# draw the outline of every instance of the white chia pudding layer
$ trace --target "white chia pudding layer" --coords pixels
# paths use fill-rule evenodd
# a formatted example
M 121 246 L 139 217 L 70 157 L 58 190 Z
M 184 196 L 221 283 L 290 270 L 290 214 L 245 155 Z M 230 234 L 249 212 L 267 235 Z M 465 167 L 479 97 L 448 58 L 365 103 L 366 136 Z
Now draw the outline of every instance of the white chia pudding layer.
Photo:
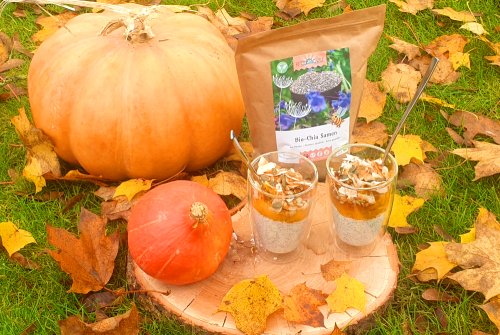
M 258 246 L 272 253 L 283 254 L 294 251 L 300 244 L 307 225 L 308 218 L 292 223 L 276 221 L 262 215 L 255 208 L 251 208 L 251 219 L 255 242 L 260 244 Z
M 374 242 L 381 232 L 386 213 L 384 212 L 372 219 L 362 220 L 358 220 L 341 215 L 334 205 L 332 203 L 331 208 L 336 233 L 339 239 L 345 243 L 352 246 L 360 247 L 369 245 Z

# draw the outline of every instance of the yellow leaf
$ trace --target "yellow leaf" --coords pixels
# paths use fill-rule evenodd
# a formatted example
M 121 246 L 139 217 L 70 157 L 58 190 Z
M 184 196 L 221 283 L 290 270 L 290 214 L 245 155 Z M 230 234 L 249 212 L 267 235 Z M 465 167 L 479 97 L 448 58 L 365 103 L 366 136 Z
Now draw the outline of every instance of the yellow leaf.
M 391 62 L 387 68 L 382 74 L 382 84 L 385 91 L 390 93 L 397 101 L 404 103 L 409 102 L 416 92 L 418 84 L 422 77 L 421 73 L 411 66 L 404 64 L 394 64 Z
M 36 43 L 41 43 L 53 34 L 60 28 L 64 26 L 69 20 L 76 16 L 76 14 L 71 12 L 65 12 L 59 15 L 55 15 L 44 17 L 46 16 L 40 16 L 36 21 L 37 24 L 42 26 L 43 28 L 32 36 L 32 40 Z
M 411 158 L 415 158 L 422 162 L 423 162 L 426 157 L 422 148 L 423 141 L 419 136 L 415 135 L 398 135 L 393 145 L 392 150 L 399 165 L 403 166 L 410 164 Z
M 432 12 L 437 13 L 435 14 L 446 16 L 453 20 L 457 21 L 466 22 L 475 22 L 476 20 L 473 14 L 467 11 L 461 11 L 459 12 L 450 7 L 446 7 L 442 9 L 433 9 Z
M 451 52 L 449 59 L 452 64 L 454 70 L 457 70 L 459 67 L 464 66 L 470 69 L 470 57 L 469 53 L 456 52 L 452 53 Z
M 386 100 L 386 93 L 380 90 L 378 82 L 371 82 L 365 79 L 363 93 L 358 113 L 358 117 L 364 117 L 368 123 L 376 119 L 382 115 L 385 106 Z
M 136 194 L 142 191 L 146 191 L 150 189 L 152 184 L 153 180 L 135 179 L 130 179 L 130 180 L 123 182 L 117 187 L 113 196 L 113 199 L 117 198 L 117 197 L 122 195 L 126 196 L 130 202 Z
M 461 29 L 465 29 L 470 31 L 477 35 L 484 35 L 488 34 L 488 33 L 480 23 L 476 22 L 468 22 L 466 23 L 459 28 Z
M 424 91 L 421 96 L 420 98 L 423 102 L 424 101 L 438 105 L 444 107 L 452 108 L 454 109 L 456 108 L 455 105 L 451 104 L 448 103 L 443 100 L 427 95 Z
M 325 1 L 326 0 L 298 0 L 299 6 L 299 8 L 303 11 L 305 15 L 308 15 L 309 11 L 313 9 L 318 7 L 322 7 Z
M 500 66 L 500 55 L 496 55 L 494 56 L 485 56 L 484 58 L 489 61 L 491 62 L 491 64 L 495 65 Z
M 494 43 L 490 41 L 484 36 L 480 35 L 482 36 L 479 36 L 479 39 L 486 43 L 495 53 L 496 55 L 500 55 L 500 42 Z
M 247 183 L 246 179 L 241 176 L 231 172 L 221 171 L 223 172 L 218 173 L 214 178 L 210 178 L 208 182 L 208 186 L 215 192 L 220 195 L 233 195 L 241 200 L 245 198 L 247 194 Z
M 336 285 L 335 289 L 326 299 L 329 307 L 332 312 L 339 313 L 345 312 L 348 308 L 352 307 L 364 312 L 367 302 L 366 295 L 364 291 L 364 285 L 356 279 L 344 273 L 340 278 L 335 281 Z
M 36 192 L 39 192 L 44 187 L 46 182 L 43 176 L 48 173 L 52 174 L 55 178 L 61 176 L 59 161 L 55 152 L 54 147 L 47 136 L 39 129 L 32 125 L 27 116 L 24 108 L 19 108 L 19 115 L 13 117 L 11 121 L 15 127 L 16 131 L 27 150 L 27 164 L 23 171 L 23 175 L 28 179 L 34 182 L 36 187 Z
M 209 182 L 208 178 L 206 174 L 202 175 L 196 176 L 192 176 L 191 178 L 191 181 L 196 182 L 202 185 L 209 187 Z
M 440 242 L 429 242 L 430 247 L 421 251 L 416 254 L 416 259 L 413 267 L 411 272 L 419 271 L 423 271 L 433 267 L 437 272 L 437 280 L 444 278 L 448 272 L 457 266 L 457 265 L 449 261 L 446 254 L 445 247 L 449 242 L 438 241 Z
M 279 290 L 276 288 L 266 274 L 252 279 L 243 280 L 237 283 L 227 292 L 219 306 L 219 311 L 225 311 L 231 313 L 235 319 L 236 327 L 247 335 L 258 335 L 265 331 L 268 316 L 282 308 L 282 302 L 283 298 Z
M 0 233 L 1 243 L 5 248 L 10 256 L 21 249 L 28 244 L 32 243 L 36 243 L 30 232 L 18 228 L 11 222 L 0 222 Z
M 476 236 L 476 231 L 475 227 L 471 228 L 468 232 L 460 235 L 460 243 L 464 244 L 465 243 L 469 243 L 474 241 Z
M 23 169 L 23 176 L 27 179 L 33 182 L 35 186 L 35 193 L 37 193 L 41 191 L 46 185 L 46 181 L 44 177 L 43 178 L 43 174 L 40 162 L 35 158 L 32 158 Z
M 400 196 L 399 194 L 395 194 L 394 197 L 393 206 L 390 217 L 389 221 L 388 226 L 393 227 L 405 227 L 410 226 L 407 221 L 407 216 L 421 207 L 422 207 L 426 200 L 422 198 L 417 198 L 405 195 L 406 196 Z

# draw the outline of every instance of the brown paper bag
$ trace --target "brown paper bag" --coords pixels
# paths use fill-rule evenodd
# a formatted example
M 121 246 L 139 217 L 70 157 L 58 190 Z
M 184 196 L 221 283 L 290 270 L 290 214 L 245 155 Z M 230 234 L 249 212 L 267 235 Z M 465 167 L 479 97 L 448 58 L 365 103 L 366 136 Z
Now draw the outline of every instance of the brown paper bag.
M 331 18 L 311 20 L 291 26 L 250 35 L 239 40 L 236 51 L 236 63 L 250 131 L 251 142 L 256 154 L 277 150 L 298 152 L 314 161 L 323 180 L 326 171 L 325 162 L 332 150 L 349 142 L 359 108 L 368 59 L 375 49 L 383 29 L 386 6 L 383 5 L 350 12 Z

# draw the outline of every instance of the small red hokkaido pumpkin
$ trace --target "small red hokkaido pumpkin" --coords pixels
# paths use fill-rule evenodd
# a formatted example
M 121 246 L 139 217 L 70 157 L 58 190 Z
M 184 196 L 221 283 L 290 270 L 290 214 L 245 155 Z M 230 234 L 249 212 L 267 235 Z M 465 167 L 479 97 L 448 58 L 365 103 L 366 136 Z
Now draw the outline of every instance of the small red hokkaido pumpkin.
M 146 193 L 133 208 L 128 223 L 128 241 L 129 251 L 134 261 L 144 272 L 157 279 L 169 284 L 180 285 L 192 283 L 205 279 L 215 272 L 227 254 L 232 236 L 232 223 L 229 211 L 223 200 L 217 194 L 207 187 L 191 181 L 179 180 L 159 186 Z

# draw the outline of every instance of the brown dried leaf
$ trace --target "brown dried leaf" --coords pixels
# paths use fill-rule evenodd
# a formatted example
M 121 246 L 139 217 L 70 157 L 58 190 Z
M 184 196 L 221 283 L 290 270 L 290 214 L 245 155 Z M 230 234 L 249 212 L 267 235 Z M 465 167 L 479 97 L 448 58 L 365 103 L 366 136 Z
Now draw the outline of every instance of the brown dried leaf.
M 439 62 L 430 80 L 431 83 L 442 84 L 450 84 L 456 82 L 459 78 L 461 74 L 454 70 L 453 65 L 449 59 L 445 57 L 441 57 Z M 424 55 L 414 59 L 410 61 L 410 65 L 421 72 L 422 76 L 426 72 L 429 65 L 431 61 L 431 57 L 428 55 Z
M 385 35 L 394 43 L 389 46 L 389 47 L 405 55 L 409 59 L 407 60 L 411 60 L 416 57 L 421 55 L 421 52 L 419 47 L 415 45 L 402 40 L 396 37 L 391 37 L 393 36 Z
M 12 49 L 30 58 L 34 57 L 33 56 L 33 52 L 32 52 L 24 47 L 21 42 L 19 38 L 19 34 L 17 33 L 16 32 L 13 36 L 12 40 L 13 44 Z
M 137 309 L 134 304 L 131 309 L 123 314 L 113 317 L 105 319 L 101 321 L 89 324 L 85 323 L 77 316 L 72 316 L 64 320 L 58 321 L 61 333 L 61 335 L 98 335 L 96 334 L 105 335 L 135 335 L 139 334 L 139 321 L 140 317 Z
M 462 35 L 458 34 L 454 34 L 450 35 L 443 35 L 436 38 L 424 47 L 425 51 L 434 56 L 439 57 L 444 55 L 448 56 L 456 52 L 463 52 L 465 46 L 468 42 L 468 39 Z
M 419 11 L 426 9 L 432 9 L 434 4 L 433 5 L 433 0 L 408 0 L 404 1 L 398 0 L 391 0 L 389 1 L 395 4 L 399 7 L 401 12 L 406 12 L 414 15 Z
M 444 190 L 441 176 L 428 164 L 422 163 L 417 163 L 413 161 L 402 169 L 403 171 L 398 178 L 398 182 L 400 181 L 403 183 L 407 182 L 415 187 L 415 191 L 416 195 L 422 198 L 427 199 L 433 196 L 444 195 Z
M 387 127 L 381 122 L 375 121 L 368 123 L 358 121 L 353 129 L 352 138 L 353 143 L 366 143 L 375 145 L 382 146 L 387 142 L 388 138 Z
M 113 272 L 115 259 L 117 254 L 119 241 L 119 232 L 116 232 L 111 235 L 107 236 L 105 231 L 106 221 L 94 214 L 83 208 L 82 209 L 78 226 L 80 234 L 79 238 L 67 231 L 61 228 L 57 228 L 47 225 L 48 242 L 58 250 L 49 250 L 48 252 L 59 264 L 62 270 L 72 276 L 73 284 L 68 292 L 82 293 L 85 294 L 91 291 L 99 291 L 107 284 Z
M 31 260 L 20 253 L 19 252 L 15 252 L 10 256 L 10 260 L 11 260 L 15 262 L 24 268 L 32 270 L 38 270 L 42 267 L 39 264 Z
M 85 310 L 89 313 L 91 313 L 103 308 L 109 307 L 116 306 L 123 302 L 125 296 L 121 294 L 115 294 L 115 292 L 105 291 L 100 292 L 92 293 L 86 296 L 83 301 L 83 306 Z
M 1 93 L 0 96 L 0 101 L 5 101 L 12 98 L 17 98 L 22 95 L 26 95 L 28 93 L 27 92 L 26 88 L 22 87 L 20 87 L 11 83 L 10 83 L 6 85 L 7 91 L 8 92 Z
M 224 171 L 218 173 L 214 178 L 210 178 L 208 182 L 208 186 L 215 192 L 220 195 L 233 195 L 242 200 L 246 197 L 247 193 L 247 183 L 246 179 L 239 175 L 232 172 Z
M 77 14 L 70 12 L 63 12 L 62 14 L 50 16 L 41 16 L 37 18 L 36 23 L 42 26 L 42 30 L 39 31 L 32 36 L 32 40 L 36 43 L 40 44 L 48 38 L 60 28 L 64 26 L 70 19 L 74 18 Z
M 324 322 L 324 316 L 318 307 L 326 304 L 325 297 L 321 291 L 322 290 L 317 290 L 307 287 L 305 283 L 294 286 L 289 294 L 284 296 L 283 302 L 284 314 L 285 319 L 292 322 L 307 325 L 313 327 L 325 327 Z
M 475 167 L 475 176 L 474 181 L 484 177 L 492 176 L 496 174 L 500 173 L 500 145 L 490 143 L 486 142 L 476 141 L 472 141 L 475 147 L 471 148 L 456 149 L 450 152 L 457 155 L 469 160 L 478 161 Z
M 449 302 L 459 302 L 460 300 L 459 298 L 450 295 L 445 292 L 441 292 L 439 291 L 435 288 L 427 288 L 422 294 L 422 298 L 427 301 Z
M 21 66 L 24 62 L 24 60 L 20 59 L 10 59 L 8 60 L 2 64 L 0 64 L 0 73 L 5 72 L 17 67 Z
M 385 91 L 389 93 L 398 101 L 402 103 L 409 102 L 415 93 L 418 85 L 422 77 L 421 73 L 417 71 L 411 66 L 404 64 L 395 64 L 391 62 L 386 70 L 383 71 L 382 76 L 382 84 Z
M 481 207 L 479 213 L 474 224 L 476 229 L 476 239 L 472 242 L 464 244 L 458 243 L 449 243 L 445 248 L 448 259 L 460 266 L 463 270 L 454 273 L 448 276 L 452 280 L 456 281 L 467 290 L 469 290 L 483 293 L 486 301 L 496 296 L 500 296 L 500 250 L 498 247 L 500 244 L 500 224 L 497 220 L 494 214 Z
M 323 278 L 327 281 L 333 281 L 341 277 L 343 273 L 348 273 L 352 265 L 352 261 L 338 261 L 333 259 L 328 262 L 320 266 L 321 271 Z
M 463 111 L 456 111 L 455 113 L 448 117 L 448 121 L 453 125 L 457 127 L 463 128 L 466 130 L 463 134 L 466 146 L 470 146 L 475 136 L 479 134 L 491 137 L 495 142 L 495 143 L 500 144 L 500 121 L 489 118 L 479 114 L 475 114 L 471 112 Z
M 273 17 L 259 17 L 256 19 L 247 21 L 246 23 L 250 31 L 250 33 L 256 33 L 271 30 L 274 23 L 274 21 Z
M 496 326 L 500 331 L 500 296 L 496 296 L 496 297 L 492 299 L 487 303 L 480 306 L 479 307 L 484 310 L 487 314 L 489 318 Z
M 326 0 L 275 0 L 277 6 L 280 10 L 288 15 L 293 18 L 301 13 L 303 13 L 307 16 L 310 11 L 315 8 L 322 7 Z
M 364 117 L 368 123 L 376 119 L 382 115 L 385 106 L 386 100 L 386 93 L 380 90 L 379 83 L 377 82 L 370 82 L 366 78 L 364 82 L 363 93 L 358 113 L 358 117 Z

